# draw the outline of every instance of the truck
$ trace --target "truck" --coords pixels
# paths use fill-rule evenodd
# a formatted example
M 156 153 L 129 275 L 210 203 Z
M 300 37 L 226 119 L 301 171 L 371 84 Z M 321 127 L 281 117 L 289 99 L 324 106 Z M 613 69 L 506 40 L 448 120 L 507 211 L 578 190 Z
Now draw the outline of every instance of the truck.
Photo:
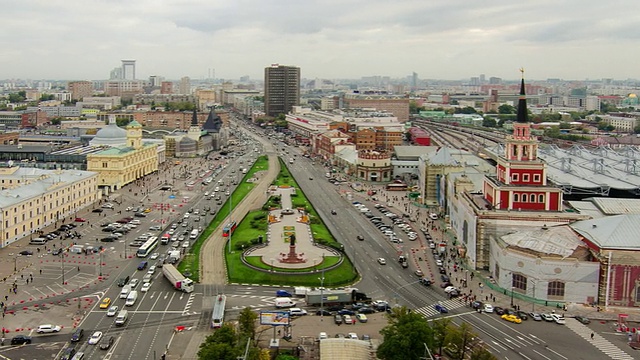
M 163 273 L 165 277 L 169 280 L 175 289 L 187 293 L 193 292 L 194 288 L 194 282 L 190 279 L 181 274 L 173 265 L 169 264 L 165 264 L 162 268 Z
M 310 288 L 306 287 L 294 287 L 294 295 L 298 297 L 302 297 L 306 296 L 307 292 L 311 290 Z
M 361 301 L 366 302 L 372 300 L 364 294 L 353 288 L 348 288 L 346 289 L 334 289 L 312 290 L 307 291 L 305 298 L 307 305 L 312 306 L 317 306 L 322 304 L 327 305 L 349 304 Z
M 180 250 L 172 250 L 168 252 L 167 261 L 168 263 L 173 264 L 180 260 L 180 256 L 181 256 Z

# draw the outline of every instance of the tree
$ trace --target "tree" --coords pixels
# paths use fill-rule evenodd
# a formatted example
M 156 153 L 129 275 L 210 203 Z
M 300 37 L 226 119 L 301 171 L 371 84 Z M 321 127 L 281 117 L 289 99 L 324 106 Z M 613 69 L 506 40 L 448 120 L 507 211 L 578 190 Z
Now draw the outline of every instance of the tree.
M 62 121 L 62 118 L 60 117 L 55 117 L 51 119 L 50 122 L 53 125 L 60 125 Z
M 443 347 L 447 343 L 452 325 L 451 320 L 447 318 L 442 318 L 444 319 L 439 319 L 433 322 L 432 329 L 433 327 L 434 343 L 434 348 L 438 349 L 438 353 L 442 355 Z
M 456 113 L 467 114 L 476 114 L 477 112 L 474 107 L 469 106 L 467 106 L 463 108 L 456 109 Z
M 256 321 L 258 317 L 256 313 L 251 310 L 251 308 L 247 307 L 240 312 L 238 320 L 239 324 L 239 334 L 241 338 L 249 338 L 253 341 L 255 339 L 256 329 Z
M 461 360 L 465 358 L 466 349 L 477 336 L 472 330 L 470 325 L 464 321 L 458 328 L 451 329 L 450 343 L 455 345 L 458 352 L 454 358 Z
M 562 129 L 570 129 L 571 127 L 571 125 L 567 122 L 562 122 L 559 124 L 559 128 Z
M 636 134 L 640 134 L 640 126 L 636 126 L 635 128 L 634 126 L 634 133 Z
M 232 325 L 225 323 L 222 327 L 216 330 L 213 334 L 209 335 L 201 345 L 197 355 L 200 360 L 216 359 L 227 360 L 235 360 L 241 355 L 241 351 L 236 347 L 237 341 L 237 337 L 234 329 Z
M 483 119 L 482 126 L 485 127 L 490 127 L 494 128 L 497 127 L 497 123 L 494 117 L 484 117 Z
M 507 104 L 504 104 L 499 106 L 498 111 L 499 114 L 516 114 L 517 111 L 515 107 L 511 105 Z
M 431 328 L 422 316 L 415 312 L 411 312 L 405 307 L 392 308 L 392 312 L 387 316 L 390 323 L 379 332 L 383 335 L 384 340 L 377 349 L 377 355 L 380 359 L 387 360 L 417 360 L 424 356 L 424 344 L 431 346 L 433 337 Z
M 483 346 L 477 346 L 475 347 L 474 347 L 470 355 L 470 359 L 473 360 L 497 360 L 497 357 L 492 354 Z

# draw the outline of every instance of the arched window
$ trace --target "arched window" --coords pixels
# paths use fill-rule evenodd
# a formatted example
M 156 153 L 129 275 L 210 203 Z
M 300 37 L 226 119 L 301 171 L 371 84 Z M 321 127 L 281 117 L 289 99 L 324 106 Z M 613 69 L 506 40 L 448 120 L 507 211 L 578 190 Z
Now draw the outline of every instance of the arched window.
M 527 279 L 524 275 L 518 274 L 512 274 L 512 287 L 516 289 L 519 289 L 526 292 L 527 288 Z
M 520 194 L 516 193 L 514 195 L 514 202 L 519 202 L 519 195 Z
M 565 283 L 560 281 L 551 281 L 553 282 L 549 282 L 547 290 L 547 295 L 551 297 L 564 297 L 565 291 Z
M 525 203 L 526 203 L 528 198 L 527 195 L 528 194 L 522 194 L 522 202 Z
M 544 196 L 545 195 L 541 194 L 539 195 L 538 196 L 539 201 L 538 199 L 539 204 L 540 203 L 544 203 L 545 202 L 544 200 Z
M 530 194 L 530 202 L 534 203 L 536 202 L 536 198 L 535 194 Z

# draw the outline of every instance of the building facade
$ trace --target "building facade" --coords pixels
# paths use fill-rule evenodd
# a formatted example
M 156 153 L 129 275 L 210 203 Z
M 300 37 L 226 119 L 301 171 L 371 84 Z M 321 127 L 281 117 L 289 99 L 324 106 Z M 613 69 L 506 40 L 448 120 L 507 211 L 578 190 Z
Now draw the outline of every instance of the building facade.
M 45 170 L 30 168 L 22 168 L 12 165 L 0 168 L 0 182 L 2 190 L 0 194 L 0 244 L 2 248 L 22 238 L 33 235 L 48 225 L 57 223 L 67 217 L 75 215 L 77 211 L 93 204 L 99 199 L 98 182 L 98 174 L 93 172 L 74 170 Z
M 71 94 L 71 100 L 82 100 L 86 97 L 91 97 L 93 94 L 93 83 L 89 81 L 74 81 L 70 82 L 69 81 L 67 86 L 68 90 Z
M 264 88 L 265 100 L 265 113 L 269 116 L 275 117 L 281 114 L 286 114 L 290 112 L 293 106 L 298 106 L 300 103 L 300 67 L 286 66 L 275 64 L 265 69 Z
M 377 92 L 365 92 L 363 93 L 355 93 L 345 94 L 344 99 L 344 106 L 351 109 L 365 108 L 388 111 L 398 118 L 401 123 L 409 120 L 409 109 L 410 99 L 403 96 Z

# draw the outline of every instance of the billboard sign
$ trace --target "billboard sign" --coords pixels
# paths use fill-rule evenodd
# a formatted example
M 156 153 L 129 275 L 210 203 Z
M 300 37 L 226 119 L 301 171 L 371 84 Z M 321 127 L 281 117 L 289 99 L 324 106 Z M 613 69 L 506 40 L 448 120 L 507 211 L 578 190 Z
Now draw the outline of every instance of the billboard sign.
M 276 326 L 285 325 L 283 326 L 289 325 L 290 320 L 290 316 L 289 312 L 277 311 L 261 311 L 260 314 L 260 325 L 271 325 Z

